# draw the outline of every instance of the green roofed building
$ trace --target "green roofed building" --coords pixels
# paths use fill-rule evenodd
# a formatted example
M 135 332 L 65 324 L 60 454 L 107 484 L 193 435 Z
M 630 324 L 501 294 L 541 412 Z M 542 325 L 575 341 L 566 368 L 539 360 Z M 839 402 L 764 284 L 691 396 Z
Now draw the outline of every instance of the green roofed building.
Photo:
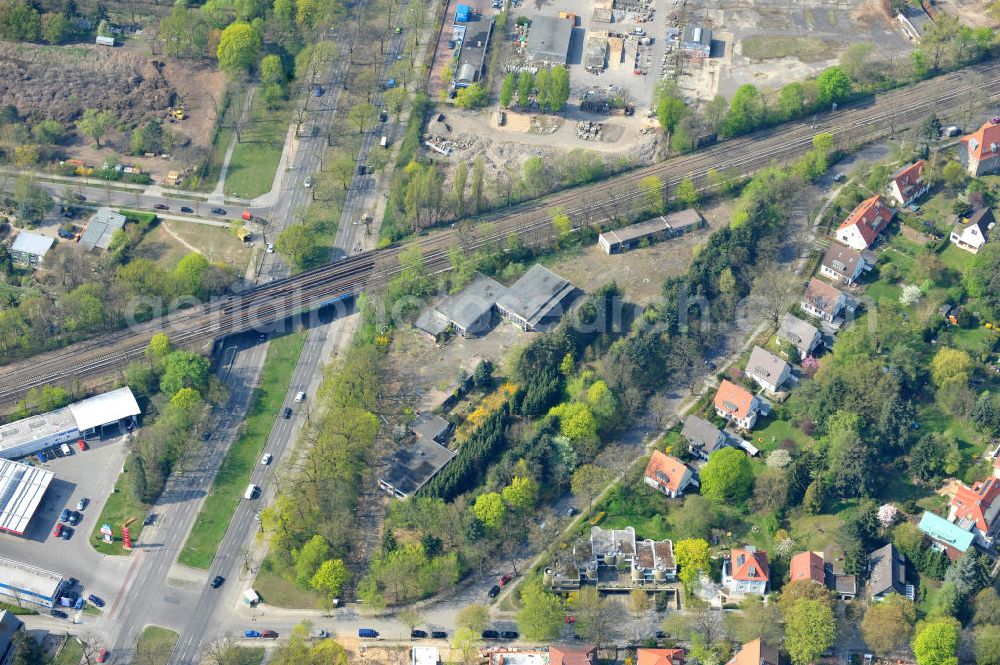
M 974 534 L 943 518 L 933 513 L 925 511 L 918 525 L 919 530 L 933 540 L 936 548 L 945 551 L 949 558 L 953 560 L 958 558 L 970 548 L 974 539 Z

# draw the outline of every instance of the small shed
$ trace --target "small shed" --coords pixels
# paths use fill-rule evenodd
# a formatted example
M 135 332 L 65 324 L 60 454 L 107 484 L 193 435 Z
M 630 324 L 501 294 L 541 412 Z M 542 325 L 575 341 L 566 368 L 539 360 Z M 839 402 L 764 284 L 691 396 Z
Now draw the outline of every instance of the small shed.
M 39 265 L 54 242 L 54 238 L 22 230 L 15 239 L 11 247 L 11 255 L 14 263 L 23 266 L 33 267 Z
M 470 18 L 471 12 L 471 7 L 466 4 L 458 4 L 456 8 L 455 22 L 468 22 Z
M 98 45 L 113 47 L 115 46 L 115 38 L 107 36 L 97 36 L 94 42 Z

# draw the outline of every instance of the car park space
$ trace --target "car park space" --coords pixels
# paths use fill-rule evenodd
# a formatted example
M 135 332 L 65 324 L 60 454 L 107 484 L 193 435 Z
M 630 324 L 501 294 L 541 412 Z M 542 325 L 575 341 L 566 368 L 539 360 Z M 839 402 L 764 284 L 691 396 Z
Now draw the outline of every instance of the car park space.
M 103 557 L 92 548 L 88 539 L 97 526 L 96 522 L 106 499 L 113 490 L 115 481 L 121 469 L 125 454 L 123 437 L 104 439 L 89 439 L 83 452 L 74 442 L 71 447 L 71 454 L 60 457 L 50 448 L 45 451 L 46 461 L 39 466 L 55 474 L 23 537 L 0 533 L 0 545 L 5 557 L 52 571 L 67 577 L 77 578 L 89 584 L 99 563 Z M 37 456 L 31 455 L 34 464 L 39 465 Z

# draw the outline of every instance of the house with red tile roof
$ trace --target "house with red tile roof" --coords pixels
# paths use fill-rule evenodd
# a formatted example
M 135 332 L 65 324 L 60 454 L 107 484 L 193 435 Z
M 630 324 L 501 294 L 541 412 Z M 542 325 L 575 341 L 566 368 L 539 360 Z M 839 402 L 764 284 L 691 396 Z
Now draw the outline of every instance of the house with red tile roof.
M 685 653 L 684 649 L 674 648 L 641 648 L 637 650 L 637 656 L 636 665 L 682 665 L 685 660 Z
M 836 240 L 858 251 L 862 251 L 870 248 L 879 234 L 883 231 L 895 215 L 895 211 L 887 205 L 881 195 L 877 194 L 858 204 L 838 228 L 836 234 Z
M 676 498 L 682 495 L 685 488 L 692 482 L 693 476 L 692 471 L 680 460 L 656 449 L 652 455 L 644 473 L 644 482 L 654 489 L 672 498 Z
M 987 548 L 992 546 L 996 533 L 1000 528 L 1000 522 L 997 518 L 1000 513 L 1000 466 L 1000 457 L 995 464 L 993 475 L 985 480 L 974 483 L 971 487 L 959 482 L 949 508 L 948 520 L 962 528 L 975 534 L 976 542 Z
M 744 429 L 750 430 L 754 425 L 761 410 L 761 401 L 746 389 L 727 380 L 723 380 L 714 398 L 714 404 L 717 415 L 731 422 Z
M 794 582 L 802 580 L 811 580 L 826 586 L 825 569 L 825 562 L 822 553 L 807 551 L 801 552 L 793 556 L 790 561 L 790 581 Z
M 753 546 L 748 545 L 743 548 L 732 548 L 729 559 L 723 562 L 722 575 L 722 586 L 728 594 L 740 596 L 753 594 L 762 596 L 766 594 L 769 584 L 769 564 L 766 551 L 758 550 Z
M 598 665 L 597 647 L 592 645 L 578 646 L 556 646 L 554 645 L 549 647 L 549 651 L 550 665 Z
M 727 665 L 784 665 L 785 662 L 777 648 L 762 643 L 761 639 L 757 639 L 741 646 L 739 650 L 727 663 Z
M 1000 170 L 1000 122 L 996 118 L 985 123 L 976 132 L 961 138 L 962 148 L 958 151 L 961 161 L 971 176 L 977 176 Z
M 889 197 L 901 206 L 906 206 L 915 201 L 926 193 L 929 189 L 929 185 L 923 177 L 923 171 L 926 161 L 922 159 L 897 171 L 891 178 L 887 189 Z

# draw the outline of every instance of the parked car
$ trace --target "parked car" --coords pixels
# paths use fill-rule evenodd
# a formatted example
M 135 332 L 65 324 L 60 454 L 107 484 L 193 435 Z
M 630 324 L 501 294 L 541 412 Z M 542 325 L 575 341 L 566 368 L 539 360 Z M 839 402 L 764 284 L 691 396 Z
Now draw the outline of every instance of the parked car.
M 487 594 L 491 598 L 495 598 L 500 592 L 502 588 L 498 585 L 494 585 Z
M 261 632 L 261 637 L 267 639 L 276 639 L 279 637 L 279 633 L 275 631 L 271 630 L 265 630 Z
M 216 589 L 220 587 L 224 583 L 225 579 L 222 575 L 218 575 L 213 578 L 210 584 L 211 587 Z
M 104 600 L 97 596 L 90 593 L 87 598 L 89 602 L 102 609 L 106 604 Z
M 577 512 L 575 507 L 571 506 L 570 506 L 566 508 L 565 513 L 564 511 L 565 516 L 570 517 L 574 516 Z
M 65 526 L 61 531 L 60 537 L 64 540 L 69 540 L 72 536 L 74 532 L 73 528 Z
M 432 631 L 430 634 L 431 638 L 436 639 L 446 639 L 448 634 L 444 631 Z
M 70 517 L 71 512 L 68 508 L 64 508 L 60 515 L 59 520 L 61 522 L 68 522 Z
M 261 521 L 261 510 L 257 510 L 254 515 L 254 519 L 259 522 Z
M 428 633 L 424 630 L 414 629 L 416 630 L 411 630 L 410 637 L 412 639 L 422 639 L 428 637 Z
M 519 633 L 516 631 L 500 631 L 500 639 L 516 639 L 519 637 Z
M 68 619 L 68 615 L 64 612 L 53 608 L 50 612 L 50 616 L 57 618 L 64 619 Z
M 261 638 L 261 633 L 255 630 L 245 630 L 243 634 L 244 638 Z
M 502 587 L 506 585 L 507 583 L 511 581 L 512 577 L 510 574 L 503 574 L 499 579 L 499 585 Z
M 834 174 L 833 179 L 835 182 L 839 182 L 845 179 L 845 174 L 841 172 L 838 172 Z
M 495 630 L 484 630 L 481 635 L 483 639 L 499 639 L 500 633 Z
M 185 206 L 180 207 L 180 212 L 190 214 L 194 212 L 192 208 Z
M 379 121 L 383 123 L 387 122 L 388 118 L 388 116 L 387 112 L 383 111 L 382 110 L 379 114 Z
M 304 182 L 304 187 L 307 188 L 311 188 L 313 184 L 313 180 L 312 177 L 307 177 Z
M 285 407 L 282 413 L 282 417 L 285 419 L 290 419 L 292 415 L 292 409 L 289 407 Z
M 61 537 L 62 532 L 64 525 L 60 522 L 55 525 L 53 532 L 53 536 L 57 537 Z
M 275 252 L 274 244 L 272 243 L 268 243 L 266 247 L 266 249 L 267 253 L 272 254 Z
M 77 442 L 78 447 L 80 451 L 85 451 L 87 450 L 89 446 L 88 445 L 84 439 L 79 439 Z
M 80 522 L 82 518 L 81 514 L 75 511 L 71 511 L 69 516 L 68 523 L 72 526 L 76 526 Z
M 155 520 L 156 516 L 156 515 L 151 513 L 146 516 L 143 522 L 143 526 L 148 526 L 153 524 Z
M 47 450 L 47 456 L 51 459 L 54 457 L 63 458 L 65 455 L 64 451 L 57 447 L 58 448 L 51 448 Z
M 224 209 L 218 207 L 211 210 L 212 214 L 219 215 L 226 215 L 227 213 L 228 212 Z
M 295 402 L 297 403 L 301 403 L 305 401 L 306 399 L 306 394 L 304 391 L 300 391 L 296 394 L 295 398 Z
M 83 202 L 87 201 L 87 197 L 79 193 L 77 193 L 73 195 L 74 199 L 80 202 Z
M 316 86 L 313 90 L 313 96 L 316 97 L 320 97 L 324 94 L 324 90 L 322 86 Z
M 358 635 L 360 638 L 364 638 L 375 639 L 379 637 L 379 633 L 375 630 L 370 628 L 359 628 Z
M 309 633 L 310 638 L 319 639 L 326 638 L 329 634 L 323 629 L 314 629 Z
M 564 622 L 568 624 L 573 624 L 577 621 L 576 620 L 575 616 L 570 615 L 565 617 Z
M 156 204 L 152 207 L 157 210 L 169 210 L 169 206 L 168 206 L 164 204 Z
M 98 652 L 96 663 L 106 663 L 109 656 L 109 653 L 107 649 L 103 648 Z
M 48 460 L 47 459 L 44 453 L 40 452 L 36 454 L 36 458 L 40 463 L 44 463 Z
M 357 168 L 357 174 L 360 175 L 365 175 L 366 173 L 366 166 L 364 165 L 359 165 Z
M 268 453 L 266 453 L 262 456 L 261 460 L 261 464 L 264 465 L 269 465 L 271 462 L 273 458 L 272 454 Z

